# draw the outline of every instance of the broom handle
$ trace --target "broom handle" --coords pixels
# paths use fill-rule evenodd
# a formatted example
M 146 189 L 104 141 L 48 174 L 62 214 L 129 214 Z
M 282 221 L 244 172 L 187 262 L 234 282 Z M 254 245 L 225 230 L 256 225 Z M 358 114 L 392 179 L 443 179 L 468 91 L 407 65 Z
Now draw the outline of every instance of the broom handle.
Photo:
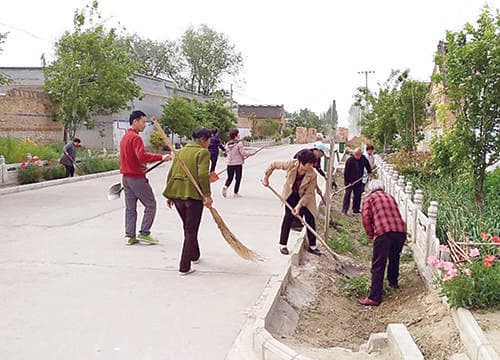
M 360 181 L 364 178 L 364 175 L 352 183 L 348 185 L 341 188 L 333 193 L 332 196 L 336 195 L 341 192 L 354 185 Z M 377 166 L 372 169 L 372 172 L 376 170 L 378 168 Z
M 270 146 L 271 145 L 267 145 L 265 146 L 264 146 L 258 149 L 253 153 L 248 156 L 249 157 L 256 155 L 257 153 L 265 148 Z M 217 176 L 219 176 L 224 173 L 227 169 L 228 168 L 226 168 L 222 170 L 217 173 Z
M 338 254 L 331 249 L 326 243 L 322 237 L 301 217 L 296 215 L 294 215 L 294 216 L 299 219 L 302 224 L 311 232 L 315 235 L 326 248 L 329 253 L 337 260 L 339 259 L 339 258 Z M 285 205 L 290 211 L 294 214 L 294 210 L 290 204 L 269 184 L 267 186 Z
M 188 168 L 184 161 L 179 157 L 177 155 L 177 151 L 168 137 L 155 117 L 152 117 L 152 121 L 155 128 L 159 131 L 161 136 L 166 144 L 171 149 L 175 156 L 179 161 L 183 169 L 193 185 L 196 189 L 200 196 L 204 199 L 205 197 L 201 189 L 191 173 Z

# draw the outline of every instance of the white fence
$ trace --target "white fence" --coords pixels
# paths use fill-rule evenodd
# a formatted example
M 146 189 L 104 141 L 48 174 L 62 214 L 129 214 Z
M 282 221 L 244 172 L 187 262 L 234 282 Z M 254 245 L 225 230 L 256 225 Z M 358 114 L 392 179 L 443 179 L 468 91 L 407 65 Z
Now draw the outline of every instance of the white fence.
M 377 156 L 376 161 L 379 177 L 384 183 L 386 192 L 390 193 L 397 201 L 401 214 L 407 225 L 408 240 L 413 250 L 415 260 L 420 270 L 426 281 L 429 287 L 432 283 L 434 274 L 434 270 L 426 264 L 425 259 L 429 256 L 440 256 L 439 246 L 440 244 L 436 234 L 436 228 L 438 209 L 438 203 L 435 201 L 431 201 L 426 216 L 422 210 L 424 195 L 422 190 L 418 189 L 414 190 L 411 182 L 404 182 L 404 176 L 398 174 L 393 165 L 387 163 Z

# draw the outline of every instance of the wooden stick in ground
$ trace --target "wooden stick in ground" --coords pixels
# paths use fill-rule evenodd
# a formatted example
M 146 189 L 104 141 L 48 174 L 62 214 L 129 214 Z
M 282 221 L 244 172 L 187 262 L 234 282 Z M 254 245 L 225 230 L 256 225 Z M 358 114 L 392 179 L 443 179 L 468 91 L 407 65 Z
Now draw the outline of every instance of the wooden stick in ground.
M 237 239 L 235 235 L 231 232 L 216 209 L 212 205 L 209 209 L 212 216 L 224 238 L 237 254 L 244 259 L 248 260 L 257 261 L 257 260 L 261 261 L 262 259 L 258 254 L 249 249 Z M 153 117 L 152 121 L 155 127 L 159 132 L 167 146 L 171 148 L 173 153 L 177 158 L 187 176 L 201 197 L 205 197 L 199 185 L 192 175 L 184 161 L 179 157 L 177 157 L 177 151 L 168 137 L 165 133 L 155 117 Z

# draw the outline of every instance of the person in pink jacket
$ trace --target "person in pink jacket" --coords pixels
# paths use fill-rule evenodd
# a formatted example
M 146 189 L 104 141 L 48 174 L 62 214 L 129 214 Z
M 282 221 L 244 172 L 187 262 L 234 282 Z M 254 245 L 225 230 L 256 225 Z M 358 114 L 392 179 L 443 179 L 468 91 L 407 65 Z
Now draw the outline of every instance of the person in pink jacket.
M 245 151 L 244 147 L 243 142 L 239 140 L 239 129 L 232 129 L 229 134 L 230 140 L 226 143 L 227 163 L 227 179 L 223 188 L 222 193 L 223 197 L 227 197 L 227 191 L 232 182 L 234 177 L 236 178 L 234 189 L 234 197 L 240 197 L 239 192 L 240 185 L 242 177 L 242 173 L 243 165 L 245 158 L 251 155 Z

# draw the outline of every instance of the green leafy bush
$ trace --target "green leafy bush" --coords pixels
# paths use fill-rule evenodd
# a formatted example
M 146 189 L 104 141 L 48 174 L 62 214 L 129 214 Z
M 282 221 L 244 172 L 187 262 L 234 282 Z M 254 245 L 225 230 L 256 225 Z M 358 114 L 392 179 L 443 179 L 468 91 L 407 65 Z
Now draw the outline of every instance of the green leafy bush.
M 42 166 L 32 163 L 24 164 L 18 169 L 17 175 L 19 184 L 26 184 L 35 183 L 43 180 L 42 173 Z
M 41 169 L 42 171 L 42 178 L 45 180 L 51 180 L 58 179 L 66 177 L 66 171 L 64 166 L 59 164 L 52 164 L 45 166 Z
M 389 162 L 393 164 L 395 168 L 400 174 L 405 176 L 410 175 L 432 175 L 434 172 L 434 168 L 432 162 L 432 156 L 431 152 L 427 151 L 423 152 L 413 151 L 401 151 L 389 155 Z
M 441 274 L 435 279 L 435 283 L 440 289 L 440 293 L 447 297 L 449 305 L 454 308 L 462 307 L 469 308 L 483 308 L 496 309 L 500 308 L 500 265 L 495 255 L 490 254 L 482 256 L 477 251 L 478 256 L 472 259 L 472 264 L 465 264 L 458 268 L 452 262 L 440 261 L 433 257 L 427 258 L 427 263 L 437 269 Z
M 6 163 L 19 163 L 25 160 L 28 153 L 32 154 L 33 156 L 37 155 L 42 160 L 58 159 L 60 157 L 62 149 L 64 145 L 61 143 L 45 144 L 47 145 L 37 144 L 28 139 L 20 139 L 8 136 L 6 137 L 0 137 L 0 154 L 5 156 Z
M 109 171 L 119 169 L 120 164 L 119 163 L 119 158 L 110 156 L 108 157 L 99 157 L 90 155 L 86 155 L 78 164 L 79 168 L 86 174 L 97 173 Z

